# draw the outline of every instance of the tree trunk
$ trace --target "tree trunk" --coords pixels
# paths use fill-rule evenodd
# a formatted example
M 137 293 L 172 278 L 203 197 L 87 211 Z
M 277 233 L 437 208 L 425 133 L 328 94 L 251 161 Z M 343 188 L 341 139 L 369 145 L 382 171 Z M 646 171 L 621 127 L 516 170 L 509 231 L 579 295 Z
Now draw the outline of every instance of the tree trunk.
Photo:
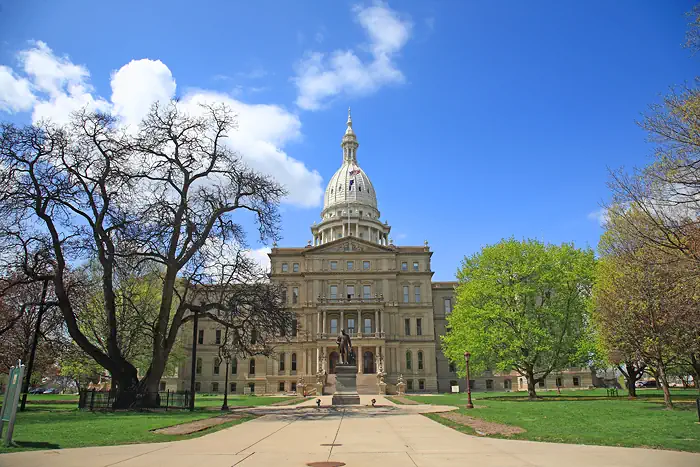
M 528 370 L 526 373 L 526 377 L 528 385 L 528 397 L 532 400 L 537 398 L 536 391 L 535 387 L 536 383 L 533 371 Z
M 657 372 L 658 375 L 657 384 L 660 382 L 662 386 L 664 397 L 664 402 L 667 408 L 671 409 L 673 408 L 673 404 L 671 399 L 670 390 L 665 370 L 665 365 L 659 361 Z
M 691 365 L 694 371 L 693 379 L 695 388 L 696 388 L 700 394 L 700 356 L 695 354 L 691 354 Z

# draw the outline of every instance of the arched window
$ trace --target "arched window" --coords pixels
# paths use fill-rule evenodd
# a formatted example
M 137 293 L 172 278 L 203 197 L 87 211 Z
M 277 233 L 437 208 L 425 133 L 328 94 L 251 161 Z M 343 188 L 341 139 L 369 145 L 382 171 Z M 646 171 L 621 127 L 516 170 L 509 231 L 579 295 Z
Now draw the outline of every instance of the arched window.
M 237 359 L 233 358 L 231 362 L 231 374 L 237 374 Z M 234 390 L 233 392 L 235 392 Z
M 412 355 L 410 351 L 406 351 L 405 357 L 406 359 L 406 369 L 411 370 L 412 368 Z
M 423 353 L 424 352 L 420 351 L 418 353 L 418 368 L 419 370 L 423 370 Z
M 281 353 L 279 356 L 279 360 L 278 367 L 279 372 L 284 372 L 285 370 L 285 353 Z
M 214 375 L 218 375 L 220 370 L 220 365 L 221 361 L 219 357 L 216 357 L 214 361 L 213 373 Z
M 292 371 L 296 371 L 297 369 L 297 355 L 296 353 L 292 353 L 291 358 L 291 369 Z
M 249 366 L 249 375 L 255 375 L 255 359 L 250 359 Z

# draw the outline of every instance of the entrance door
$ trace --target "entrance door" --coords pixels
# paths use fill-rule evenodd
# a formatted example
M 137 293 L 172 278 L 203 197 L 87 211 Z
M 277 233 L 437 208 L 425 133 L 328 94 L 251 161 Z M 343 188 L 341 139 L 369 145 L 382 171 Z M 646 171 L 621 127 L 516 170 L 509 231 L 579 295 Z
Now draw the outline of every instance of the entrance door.
M 369 351 L 365 351 L 363 357 L 363 372 L 366 374 L 371 374 L 375 373 L 374 357 L 373 352 Z

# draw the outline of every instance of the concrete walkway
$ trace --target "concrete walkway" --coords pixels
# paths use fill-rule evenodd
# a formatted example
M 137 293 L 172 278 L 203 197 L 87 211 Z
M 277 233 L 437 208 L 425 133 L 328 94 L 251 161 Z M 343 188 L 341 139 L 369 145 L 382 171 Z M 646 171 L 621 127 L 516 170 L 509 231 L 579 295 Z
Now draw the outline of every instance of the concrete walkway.
M 279 407 L 255 420 L 199 438 L 177 442 L 16 453 L 0 455 L 1 467 L 144 467 L 165 466 L 169 467 L 202 466 L 212 467 L 253 466 L 303 466 L 312 462 L 338 461 L 350 466 L 443 466 L 516 467 L 614 467 L 696 467 L 700 465 L 700 454 L 652 450 L 558 444 L 484 438 L 464 435 L 416 413 L 429 406 L 395 406 L 382 397 L 374 396 L 381 408 L 358 407 L 353 409 L 304 407 L 315 401 L 307 401 L 299 406 Z

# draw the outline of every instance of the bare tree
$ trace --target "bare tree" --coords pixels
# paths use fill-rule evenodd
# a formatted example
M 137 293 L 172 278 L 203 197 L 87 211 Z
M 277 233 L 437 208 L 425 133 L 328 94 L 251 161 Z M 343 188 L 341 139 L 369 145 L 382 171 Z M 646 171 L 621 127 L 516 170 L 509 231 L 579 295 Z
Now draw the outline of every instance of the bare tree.
M 278 238 L 278 204 L 285 190 L 273 180 L 248 169 L 224 141 L 237 124 L 230 110 L 223 105 L 201 106 L 188 115 L 176 101 L 166 106 L 154 105 L 134 135 L 122 130 L 113 116 L 100 113 L 77 112 L 69 126 L 59 128 L 47 123 L 21 128 L 4 124 L 0 129 L 0 241 L 8 252 L 3 258 L 33 280 L 50 279 L 69 333 L 78 346 L 110 372 L 120 395 L 117 406 L 131 405 L 138 395 L 155 393 L 182 325 L 194 311 L 221 321 L 241 338 L 239 345 L 249 353 L 265 352 L 264 339 L 281 329 L 290 328 L 294 317 L 282 307 L 278 292 L 243 252 L 247 244 L 241 221 L 256 222 L 260 239 Z M 119 292 L 136 270 L 155 274 L 161 282 L 156 313 L 141 320 L 148 325 L 151 355 L 141 379 L 120 342 Z M 100 344 L 80 324 L 81 287 L 71 286 L 70 271 L 91 260 L 96 266 L 101 291 L 100 304 L 107 334 Z M 230 320 L 222 320 L 218 313 L 236 309 Z M 130 304 L 140 314 L 144 308 Z

